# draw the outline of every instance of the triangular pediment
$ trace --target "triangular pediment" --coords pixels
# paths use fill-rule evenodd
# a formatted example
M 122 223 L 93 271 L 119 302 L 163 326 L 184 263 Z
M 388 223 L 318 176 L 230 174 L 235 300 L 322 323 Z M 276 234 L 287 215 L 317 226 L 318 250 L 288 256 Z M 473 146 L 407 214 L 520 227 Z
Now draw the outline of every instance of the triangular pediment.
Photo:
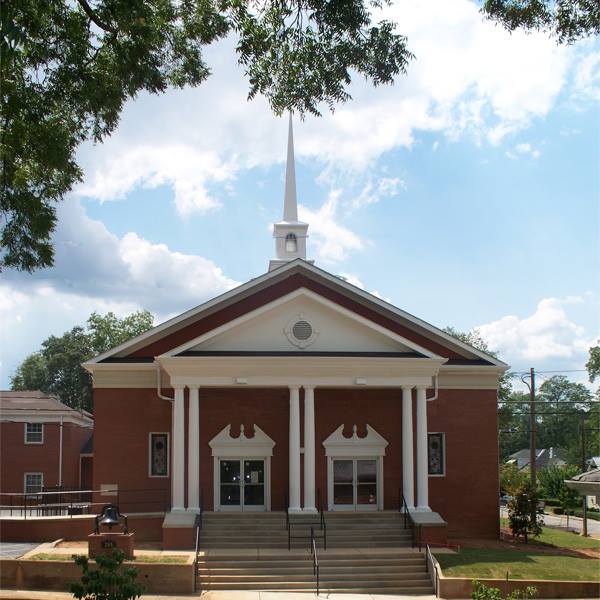
M 369 354 L 374 353 L 432 356 L 433 354 L 420 346 L 306 289 L 300 289 L 246 314 L 171 351 L 166 355 L 230 353 L 285 353 L 289 352 L 316 353 L 333 353 L 348 352 Z
M 302 260 L 298 259 L 250 281 L 224 294 L 188 311 L 85 363 L 85 367 L 92 372 L 99 363 L 149 362 L 160 356 L 175 356 L 185 352 L 260 352 L 259 348 L 267 348 L 266 352 L 319 352 L 342 351 L 351 353 L 372 352 L 396 353 L 411 352 L 422 356 L 446 358 L 448 365 L 467 365 L 471 367 L 494 367 L 503 372 L 507 365 L 493 357 L 460 341 L 449 334 L 321 269 Z M 290 294 L 309 291 L 323 301 L 314 314 L 318 336 L 302 347 L 294 347 L 282 334 L 274 345 L 276 323 L 281 333 L 283 313 L 275 311 L 275 303 L 288 303 Z M 291 319 L 305 313 L 308 318 L 315 305 L 293 307 L 289 304 Z M 259 315 L 271 310 L 270 319 Z M 337 332 L 337 341 L 328 333 Z M 325 310 L 326 301 L 332 311 Z M 238 350 L 244 346 L 250 350 Z M 286 321 L 284 328 L 292 321 Z

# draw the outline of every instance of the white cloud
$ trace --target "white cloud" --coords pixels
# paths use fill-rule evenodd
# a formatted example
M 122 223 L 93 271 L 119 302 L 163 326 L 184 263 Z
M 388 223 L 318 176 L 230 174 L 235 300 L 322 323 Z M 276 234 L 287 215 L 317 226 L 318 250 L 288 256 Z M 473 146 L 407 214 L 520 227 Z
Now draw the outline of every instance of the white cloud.
M 584 99 L 600 100 L 600 52 L 594 52 L 582 58 L 578 64 L 575 76 L 575 94 Z
M 410 147 L 419 131 L 434 131 L 455 138 L 468 132 L 496 144 L 509 134 L 524 128 L 535 118 L 546 116 L 564 87 L 575 50 L 557 45 L 544 35 L 507 32 L 484 20 L 476 3 L 466 0 L 402 0 L 384 8 L 383 14 L 398 22 L 398 31 L 408 36 L 408 45 L 416 55 L 407 76 L 399 76 L 395 85 L 374 88 L 358 77 L 349 88 L 354 100 L 319 119 L 308 116 L 302 124 L 296 123 L 296 148 L 298 157 L 316 159 L 324 169 L 343 169 L 347 172 L 360 173 L 386 152 L 401 146 Z M 182 215 L 214 209 L 223 201 L 210 185 L 228 186 L 240 170 L 284 162 L 286 124 L 275 120 L 262 97 L 247 103 L 247 83 L 236 60 L 234 39 L 228 39 L 207 49 L 206 57 L 215 74 L 198 89 L 170 90 L 160 97 L 143 94 L 126 105 L 118 131 L 102 145 L 84 147 L 80 156 L 87 176 L 78 192 L 102 200 L 118 199 L 136 187 L 172 186 L 177 210 Z M 595 57 L 588 51 L 589 59 L 580 66 L 577 80 L 584 88 L 592 79 Z
M 320 261 L 331 264 L 344 260 L 350 252 L 362 249 L 365 245 L 365 241 L 354 232 L 340 224 L 337 212 L 340 190 L 334 190 L 329 193 L 328 200 L 318 209 L 313 211 L 305 206 L 299 204 L 299 216 L 300 220 L 310 223 L 310 233 L 314 247 L 316 247 L 316 258 Z
M 383 177 L 376 180 L 370 178 L 357 196 L 352 199 L 349 203 L 349 210 L 353 211 L 366 206 L 377 203 L 383 198 L 397 196 L 401 190 L 406 190 L 406 185 L 404 181 L 396 177 Z
M 588 297 L 572 296 L 565 298 L 544 298 L 538 304 L 533 314 L 524 318 L 514 315 L 508 315 L 497 320 L 477 327 L 482 336 L 488 343 L 491 348 L 498 351 L 502 357 L 515 367 L 520 368 L 524 365 L 540 366 L 544 361 L 559 360 L 567 368 L 574 366 L 581 368 L 586 360 L 588 349 L 597 338 L 597 334 L 586 332 L 585 328 L 577 323 L 567 314 L 569 305 L 580 304 L 594 301 Z
M 60 204 L 58 212 L 59 220 L 54 239 L 56 252 L 55 265 L 52 269 L 37 272 L 34 277 L 14 272 L 7 272 L 5 279 L 26 295 L 40 294 L 45 288 L 77 297 L 98 299 L 94 301 L 124 303 L 147 308 L 159 315 L 167 315 L 190 308 L 235 286 L 237 282 L 227 277 L 218 266 L 204 257 L 174 252 L 164 244 L 154 244 L 130 231 L 120 238 L 108 231 L 104 224 L 87 216 L 77 200 L 69 199 Z
M 506 151 L 506 156 L 514 160 L 518 159 L 520 155 L 521 156 L 527 156 L 531 158 L 536 159 L 541 156 L 541 152 L 533 147 L 530 143 L 520 143 L 515 145 L 513 149 Z
M 362 281 L 358 277 L 357 275 L 349 273 L 341 273 L 340 276 L 349 283 L 363 290 L 368 291 Z M 368 292 L 373 295 L 391 304 L 391 298 L 385 297 L 376 290 Z
M 225 183 L 234 178 L 235 168 L 233 161 L 226 162 L 219 157 L 216 151 L 198 151 L 192 146 L 184 144 L 167 144 L 162 146 L 158 145 L 142 145 L 131 148 L 124 152 L 100 154 L 94 170 L 88 172 L 88 176 L 84 184 L 77 189 L 78 195 L 96 198 L 102 201 L 123 198 L 136 187 L 152 189 L 167 184 L 173 187 L 175 194 L 175 205 L 179 214 L 183 216 L 188 216 L 193 213 L 202 213 L 220 206 L 220 202 L 209 194 L 206 188 L 208 183 Z

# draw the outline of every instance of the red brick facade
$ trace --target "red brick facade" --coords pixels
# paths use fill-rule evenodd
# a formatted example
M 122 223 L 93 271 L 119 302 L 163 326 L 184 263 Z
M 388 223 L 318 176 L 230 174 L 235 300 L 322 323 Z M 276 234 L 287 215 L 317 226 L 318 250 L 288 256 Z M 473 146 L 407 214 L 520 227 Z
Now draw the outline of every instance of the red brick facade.
M 429 497 L 432 510 L 439 512 L 448 523 L 448 535 L 495 537 L 498 532 L 498 464 L 496 394 L 493 390 L 440 390 L 438 399 L 428 403 L 428 430 L 446 433 L 446 474 L 442 477 L 429 477 Z M 151 490 L 147 493 L 131 494 L 124 500 L 132 510 L 142 499 L 151 504 L 138 506 L 139 510 L 152 509 L 162 497 L 168 502 L 170 495 L 170 478 L 149 477 L 149 432 L 169 432 L 171 428 L 171 407 L 169 402 L 158 398 L 153 389 L 95 389 L 94 396 L 96 432 L 95 441 L 94 488 L 98 489 L 101 484 L 118 484 L 121 490 Z M 283 510 L 288 486 L 288 453 L 289 391 L 285 388 L 247 389 L 207 389 L 200 389 L 200 477 L 205 510 L 213 510 L 213 460 L 208 442 L 227 425 L 232 424 L 232 434 L 236 436 L 242 423 L 250 436 L 255 423 L 276 443 L 271 461 L 271 494 L 272 510 Z M 316 389 L 315 394 L 316 451 L 316 484 L 327 506 L 327 467 L 323 440 L 344 422 L 348 437 L 356 423 L 360 435 L 364 435 L 367 423 L 388 441 L 384 463 L 384 509 L 398 509 L 402 483 L 401 390 L 351 389 Z
M 59 484 L 59 468 L 60 424 L 55 422 L 44 423 L 43 444 L 25 444 L 25 422 L 1 422 L 0 427 L 0 453 L 1 457 L 0 480 L 0 490 L 4 493 L 24 493 L 24 473 L 43 473 L 43 485 L 48 488 Z M 65 488 L 80 488 L 80 452 L 83 445 L 90 435 L 91 430 L 65 421 L 63 428 L 62 483 Z

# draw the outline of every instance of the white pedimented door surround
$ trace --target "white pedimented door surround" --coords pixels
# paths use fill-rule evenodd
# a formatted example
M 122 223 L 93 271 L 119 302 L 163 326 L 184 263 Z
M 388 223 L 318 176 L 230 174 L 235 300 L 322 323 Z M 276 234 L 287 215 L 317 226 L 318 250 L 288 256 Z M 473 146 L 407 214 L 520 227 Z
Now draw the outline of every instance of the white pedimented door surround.
M 323 445 L 325 449 L 327 460 L 328 486 L 328 511 L 348 509 L 343 506 L 337 506 L 334 502 L 334 459 L 346 459 L 354 462 L 375 460 L 377 466 L 376 470 L 377 474 L 376 481 L 377 495 L 376 510 L 383 510 L 383 459 L 388 442 L 377 431 L 367 424 L 367 435 L 363 437 L 358 436 L 356 424 L 353 428 L 353 435 L 348 438 L 343 435 L 344 425 L 342 424 L 324 440 Z M 361 509 L 360 503 L 354 497 L 351 510 Z M 354 480 L 353 487 L 356 488 L 356 463 L 354 468 Z
M 264 459 L 264 510 L 271 511 L 271 459 L 275 442 L 259 427 L 254 423 L 254 435 L 250 437 L 246 436 L 244 425 L 240 425 L 240 435 L 234 438 L 231 434 L 231 423 L 225 427 L 213 438 L 209 442 L 212 451 L 213 461 L 213 489 L 214 511 L 223 510 L 220 499 L 220 459 L 237 459 L 241 461 L 256 459 Z

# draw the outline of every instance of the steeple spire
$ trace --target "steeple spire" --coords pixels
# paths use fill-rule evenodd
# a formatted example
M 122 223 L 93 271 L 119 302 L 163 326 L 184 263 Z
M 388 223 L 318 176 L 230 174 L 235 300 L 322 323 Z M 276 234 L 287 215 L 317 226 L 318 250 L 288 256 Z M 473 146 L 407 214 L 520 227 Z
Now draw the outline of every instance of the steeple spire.
M 283 220 L 289 222 L 298 222 L 296 187 L 295 164 L 293 134 L 292 115 L 290 111 L 289 118 L 288 143 L 287 150 L 286 178 L 285 183 L 284 211 Z
M 298 213 L 296 189 L 295 164 L 293 136 L 292 116 L 290 112 L 289 119 L 287 153 L 285 188 L 284 201 L 283 220 L 274 224 L 273 231 L 275 242 L 276 257 L 269 262 L 269 271 L 296 259 L 306 260 L 306 243 L 308 224 L 298 221 Z

